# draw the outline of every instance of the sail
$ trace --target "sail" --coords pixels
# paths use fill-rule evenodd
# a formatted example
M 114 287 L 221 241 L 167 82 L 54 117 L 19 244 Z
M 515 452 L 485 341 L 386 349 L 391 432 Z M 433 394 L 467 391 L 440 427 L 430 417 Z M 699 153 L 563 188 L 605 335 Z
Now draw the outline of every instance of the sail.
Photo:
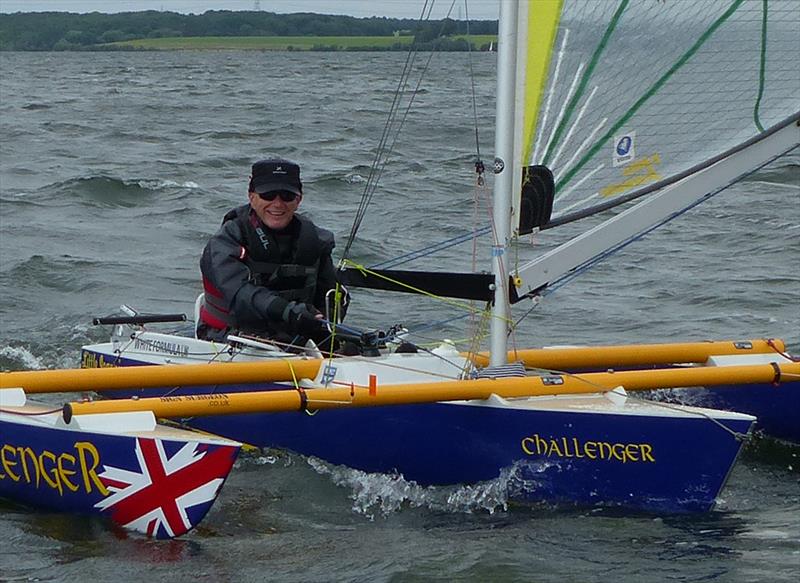
M 552 170 L 555 186 L 553 222 L 577 214 L 590 214 L 655 185 L 661 187 L 679 179 L 800 111 L 800 41 L 800 2 L 793 0 L 594 0 L 541 0 L 519 3 L 514 174 L 521 179 L 523 168 L 536 164 Z M 521 213 L 517 210 L 511 224 L 518 225 Z M 518 189 L 514 209 L 521 208 Z

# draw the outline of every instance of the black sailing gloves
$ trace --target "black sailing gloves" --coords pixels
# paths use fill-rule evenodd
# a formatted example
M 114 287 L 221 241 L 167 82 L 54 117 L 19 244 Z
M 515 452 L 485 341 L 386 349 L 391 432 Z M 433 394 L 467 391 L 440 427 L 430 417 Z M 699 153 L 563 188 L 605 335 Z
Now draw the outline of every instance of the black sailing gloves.
M 327 336 L 328 332 L 326 324 L 315 316 L 320 313 L 310 304 L 295 302 L 293 301 L 288 303 L 283 312 L 283 319 L 286 323 L 290 333 L 307 338 L 318 339 L 322 336 Z

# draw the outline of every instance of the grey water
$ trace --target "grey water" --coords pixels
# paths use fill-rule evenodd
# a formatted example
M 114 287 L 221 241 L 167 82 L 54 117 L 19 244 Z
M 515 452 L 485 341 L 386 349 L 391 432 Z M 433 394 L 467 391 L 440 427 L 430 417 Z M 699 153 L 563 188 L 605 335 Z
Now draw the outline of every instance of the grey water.
M 115 313 L 122 302 L 144 312 L 191 312 L 201 288 L 198 261 L 203 246 L 229 208 L 244 202 L 250 163 L 276 154 L 301 162 L 306 193 L 301 208 L 336 234 L 340 252 L 350 231 L 405 58 L 399 54 L 178 52 L 170 53 L 0 53 L 0 369 L 77 367 L 80 345 L 106 340 L 109 330 L 91 326 L 91 317 Z M 651 515 L 604 508 L 520 507 L 507 503 L 498 484 L 423 488 L 398 476 L 368 475 L 283 451 L 248 452 L 239 462 L 202 526 L 178 541 L 159 542 L 117 532 L 102 520 L 39 512 L 0 501 L 0 581 L 150 580 L 197 581 L 795 581 L 800 571 L 800 449 L 760 439 L 747 447 L 714 511 L 696 516 Z M 800 353 L 800 155 L 778 161 L 613 256 L 546 298 L 520 325 L 513 339 L 519 346 L 687 341 L 779 337 Z M 467 54 L 440 54 L 432 61 L 353 247 L 352 259 L 369 266 L 487 224 L 485 210 L 474 213 L 475 121 L 483 160 L 493 158 L 494 54 L 472 55 L 477 112 L 473 112 Z M 357 291 L 347 322 L 383 328 L 399 322 L 432 338 L 464 339 L 467 325 L 455 308 L 412 296 Z M 471 270 L 470 244 L 419 260 L 418 267 Z M 518 250 L 520 262 L 537 256 L 537 241 Z M 447 320 L 436 330 L 425 332 L 427 323 Z

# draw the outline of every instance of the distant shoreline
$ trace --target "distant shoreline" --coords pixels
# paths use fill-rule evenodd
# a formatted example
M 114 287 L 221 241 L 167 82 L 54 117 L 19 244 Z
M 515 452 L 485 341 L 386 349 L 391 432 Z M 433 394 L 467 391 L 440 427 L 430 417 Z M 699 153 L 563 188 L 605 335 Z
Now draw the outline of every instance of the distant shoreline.
M 364 18 L 306 13 L 280 14 L 258 11 L 209 11 L 201 15 L 189 15 L 158 11 L 143 11 L 111 14 L 97 13 L 80 14 L 51 12 L 0 14 L 0 51 L 106 51 L 221 50 L 302 51 L 406 51 L 411 45 L 422 51 L 475 51 L 488 50 L 497 42 L 497 21 L 424 20 L 377 18 Z
M 408 45 L 413 41 L 413 37 L 406 36 L 390 37 L 314 36 L 262 36 L 240 37 L 209 36 L 205 37 L 173 37 L 136 39 L 96 46 L 97 51 L 106 47 L 112 50 L 128 49 L 147 50 L 267 50 L 288 51 L 297 50 L 301 51 L 314 50 L 346 50 L 372 48 L 381 50 Z
M 154 50 L 158 51 L 173 50 L 244 50 L 289 51 L 348 51 L 352 50 L 365 51 L 407 50 L 414 40 L 414 36 L 281 36 L 235 37 L 208 36 L 210 37 L 174 37 L 138 39 L 92 46 L 92 50 Z M 484 50 L 497 40 L 495 35 L 480 35 L 469 37 L 474 50 Z M 453 41 L 467 40 L 462 37 L 452 37 Z

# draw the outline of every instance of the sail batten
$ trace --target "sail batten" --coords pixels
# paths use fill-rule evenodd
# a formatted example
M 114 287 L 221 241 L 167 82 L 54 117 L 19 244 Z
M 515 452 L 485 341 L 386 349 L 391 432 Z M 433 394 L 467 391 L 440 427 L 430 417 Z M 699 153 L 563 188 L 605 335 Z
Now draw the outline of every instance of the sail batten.
M 758 94 L 754 108 L 754 122 L 759 131 L 764 131 L 759 116 L 759 109 L 764 91 L 766 60 L 766 45 L 768 17 L 768 0 L 763 0 L 762 17 L 761 46 L 759 76 L 759 87 Z

